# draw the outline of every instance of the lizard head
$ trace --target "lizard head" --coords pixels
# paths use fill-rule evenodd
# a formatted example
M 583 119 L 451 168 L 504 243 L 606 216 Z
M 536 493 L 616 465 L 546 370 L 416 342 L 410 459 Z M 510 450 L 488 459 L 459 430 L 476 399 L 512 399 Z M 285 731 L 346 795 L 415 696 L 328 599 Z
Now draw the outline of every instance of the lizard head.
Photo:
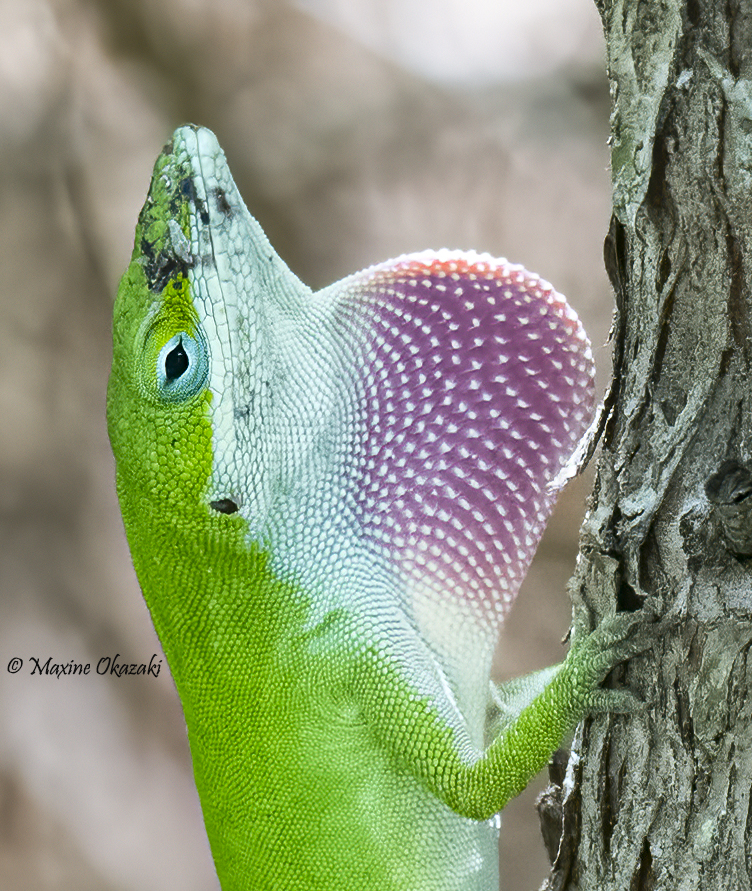
M 248 522 L 260 527 L 286 462 L 280 453 L 281 437 L 275 418 L 285 417 L 284 396 L 286 369 L 278 347 L 307 289 L 279 259 L 241 199 L 219 145 L 210 131 L 187 125 L 178 129 L 155 163 L 149 194 L 139 216 L 132 259 L 119 287 L 114 314 L 114 358 L 108 393 L 108 428 L 118 467 L 119 484 L 136 492 L 146 510 L 170 511 L 178 500 L 194 509 L 224 514 L 242 513 Z M 289 412 L 287 417 L 298 416 L 297 428 L 306 428 L 299 412 Z

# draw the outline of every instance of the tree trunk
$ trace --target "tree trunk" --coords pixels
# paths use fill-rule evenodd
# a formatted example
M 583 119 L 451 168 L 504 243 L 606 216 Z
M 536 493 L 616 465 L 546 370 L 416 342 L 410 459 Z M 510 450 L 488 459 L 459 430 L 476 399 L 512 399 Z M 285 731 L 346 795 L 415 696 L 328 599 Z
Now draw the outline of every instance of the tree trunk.
M 613 382 L 608 396 L 591 510 L 583 525 L 580 562 L 573 583 L 575 614 L 594 623 L 612 610 L 642 610 L 646 617 L 665 617 L 651 650 L 614 674 L 613 685 L 630 687 L 649 704 L 636 715 L 591 718 L 578 729 L 563 788 L 563 833 L 547 888 L 613 891 L 752 889 L 752 421 L 750 384 L 752 243 L 752 0 L 596 0 L 606 35 L 613 105 L 611 125 L 613 215 L 605 246 L 606 263 L 616 294 Z

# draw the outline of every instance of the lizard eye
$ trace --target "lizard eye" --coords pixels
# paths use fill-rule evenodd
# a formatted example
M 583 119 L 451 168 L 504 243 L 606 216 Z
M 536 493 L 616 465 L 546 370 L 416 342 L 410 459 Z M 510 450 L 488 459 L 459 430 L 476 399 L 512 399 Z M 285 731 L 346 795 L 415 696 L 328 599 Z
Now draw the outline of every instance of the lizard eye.
M 190 361 L 183 347 L 181 338 L 178 343 L 167 355 L 165 359 L 165 375 L 167 383 L 171 383 L 183 375 L 186 370 L 190 367 Z
M 157 383 L 160 394 L 169 401 L 179 402 L 187 400 L 198 392 L 205 384 L 208 374 L 208 364 L 206 348 L 203 342 L 186 332 L 180 332 L 172 337 L 160 350 L 157 363 Z

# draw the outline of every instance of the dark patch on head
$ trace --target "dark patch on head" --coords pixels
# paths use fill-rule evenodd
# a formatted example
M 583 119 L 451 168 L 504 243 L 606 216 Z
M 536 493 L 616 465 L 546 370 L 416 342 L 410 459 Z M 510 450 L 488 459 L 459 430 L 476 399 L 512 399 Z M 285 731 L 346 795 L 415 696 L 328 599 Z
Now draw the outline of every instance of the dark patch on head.
M 188 266 L 184 261 L 174 255 L 168 255 L 163 252 L 152 258 L 148 259 L 145 265 L 145 273 L 150 290 L 156 293 L 160 293 L 170 281 L 175 279 L 179 274 L 186 275 Z
M 232 218 L 234 212 L 227 198 L 225 191 L 222 188 L 218 187 L 214 191 L 214 195 L 219 212 L 228 218 Z
M 270 380 L 265 380 L 261 382 L 261 390 L 249 393 L 247 402 L 235 406 L 233 410 L 233 416 L 235 420 L 247 422 L 251 416 L 259 412 L 257 401 L 261 397 L 268 401 L 272 399 L 273 393 L 272 384 Z
M 181 180 L 179 187 L 179 194 L 181 194 L 194 206 L 199 217 L 203 225 L 208 225 L 210 220 L 208 210 L 203 200 L 199 198 L 196 192 L 194 180 L 191 176 L 187 176 Z M 176 217 L 179 210 L 179 200 L 177 200 L 177 207 L 174 212 Z
M 161 293 L 165 286 L 179 275 L 186 276 L 189 269 L 194 266 L 198 258 L 191 256 L 178 256 L 168 235 L 164 241 L 160 238 L 151 242 L 146 236 L 153 221 L 163 216 L 154 205 L 154 200 L 151 195 L 143 207 L 139 218 L 143 234 L 139 245 L 144 259 L 144 271 L 150 290 L 155 293 Z M 209 216 L 205 203 L 197 196 L 193 177 L 187 176 L 182 178 L 172 192 L 168 214 L 174 221 L 183 217 L 186 199 L 195 208 L 203 224 L 208 226 Z M 171 143 L 164 150 L 166 154 L 171 149 Z M 213 262 L 213 258 L 203 258 L 205 262 Z
M 210 507 L 217 512 L 225 514 L 232 514 L 238 511 L 238 504 L 229 498 L 225 498 L 210 502 Z
M 195 205 L 197 198 L 194 181 L 191 176 L 186 176 L 179 183 L 179 192 L 192 203 Z
M 141 241 L 141 252 L 144 258 L 144 273 L 150 290 L 154 293 L 161 293 L 165 286 L 179 275 L 187 276 L 188 270 L 193 264 L 178 256 L 170 250 L 166 249 L 156 252 L 154 243 L 143 237 Z

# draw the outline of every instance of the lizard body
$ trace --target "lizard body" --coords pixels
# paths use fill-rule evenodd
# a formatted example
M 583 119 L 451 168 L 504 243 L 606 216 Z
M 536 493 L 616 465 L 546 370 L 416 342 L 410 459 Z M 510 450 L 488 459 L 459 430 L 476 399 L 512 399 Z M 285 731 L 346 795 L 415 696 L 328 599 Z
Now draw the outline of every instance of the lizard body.
M 573 648 L 564 663 L 498 693 L 488 686 L 497 631 L 528 567 L 556 495 L 551 487 L 589 425 L 595 404 L 590 346 L 575 313 L 552 287 L 519 267 L 484 255 L 445 251 L 410 255 L 364 270 L 314 294 L 287 269 L 244 206 L 214 135 L 202 128 L 182 127 L 159 157 L 115 306 L 113 367 L 108 394 L 108 420 L 123 518 L 137 574 L 184 707 L 196 782 L 223 891 L 282 889 L 313 891 L 487 891 L 497 887 L 498 812 L 544 764 L 563 736 L 597 702 L 599 681 L 621 656 L 623 632 L 615 626 Z

